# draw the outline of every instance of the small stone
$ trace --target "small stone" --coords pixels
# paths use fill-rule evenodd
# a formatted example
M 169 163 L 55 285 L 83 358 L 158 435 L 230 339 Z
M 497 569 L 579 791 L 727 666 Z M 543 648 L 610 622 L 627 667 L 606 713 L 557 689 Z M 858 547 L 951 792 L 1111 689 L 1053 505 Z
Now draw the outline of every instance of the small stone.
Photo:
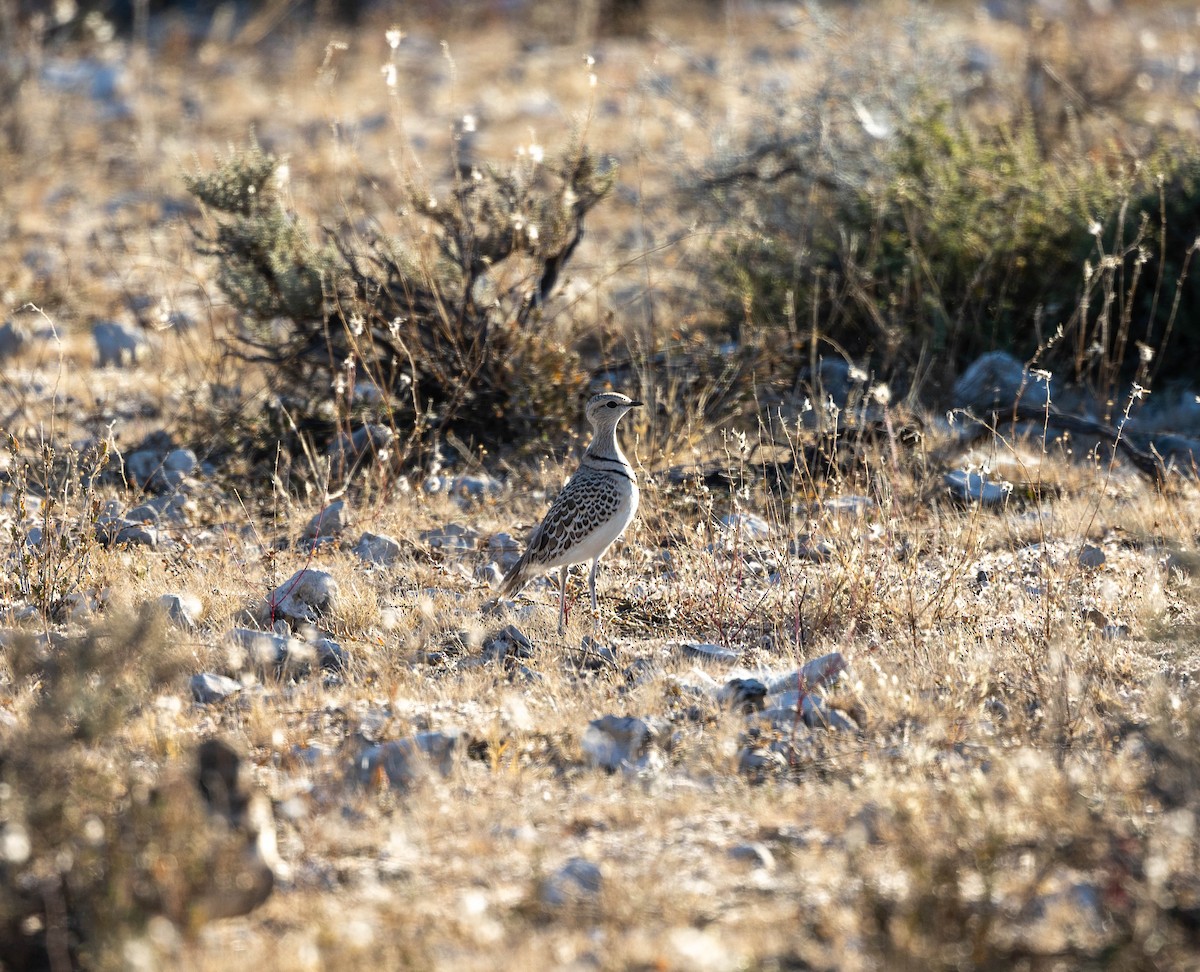
M 186 519 L 185 512 L 189 500 L 183 493 L 173 493 L 168 495 L 153 497 L 127 511 L 124 519 L 131 522 L 157 524 L 165 518 L 175 522 L 182 522 Z
M 93 331 L 93 337 L 98 353 L 98 365 L 103 368 L 108 366 L 123 367 L 134 365 L 148 349 L 148 341 L 143 333 L 117 321 L 102 321 L 95 324 Z
M 28 328 L 21 324 L 9 320 L 0 325 L 0 361 L 17 355 L 28 345 L 30 338 Z
M 96 527 L 97 539 L 107 546 L 118 546 L 122 545 L 156 547 L 159 541 L 159 533 L 157 528 L 146 524 L 131 522 L 121 517 L 102 522 L 98 521 Z
M 735 860 L 746 862 L 756 868 L 760 868 L 769 871 L 774 871 L 776 864 L 774 855 L 766 845 L 760 842 L 753 842 L 736 845 L 729 850 L 729 856 Z
M 124 462 L 126 473 L 139 485 L 146 486 L 162 468 L 162 456 L 157 452 L 150 450 L 139 450 L 126 457 Z
M 187 630 L 194 630 L 198 625 L 203 609 L 202 601 L 193 595 L 168 593 L 160 596 L 157 603 L 174 625 Z
M 826 563 L 833 557 L 833 549 L 827 542 L 808 537 L 801 537 L 789 541 L 788 550 L 791 555 L 802 561 L 813 563 Z
M 193 450 L 186 448 L 177 448 L 168 453 L 162 461 L 162 465 L 165 470 L 187 475 L 195 471 L 199 464 L 198 458 Z
M 405 739 L 365 747 L 359 755 L 356 768 L 360 782 L 364 785 L 383 780 L 397 789 L 406 789 L 419 780 L 432 769 L 445 778 L 451 773 L 461 738 L 459 733 L 422 732 Z
M 241 691 L 242 687 L 241 683 L 231 678 L 213 673 L 203 673 L 192 676 L 190 680 L 190 688 L 193 699 L 200 704 L 210 704 L 222 701 Z
M 462 498 L 478 499 L 500 495 L 504 490 L 504 483 L 487 475 L 461 475 L 457 476 L 430 476 L 423 485 L 427 493 L 444 493 Z
M 234 628 L 226 637 L 230 650 L 230 666 L 235 672 L 248 668 L 276 674 L 290 656 L 298 656 L 301 652 L 293 650 L 293 643 L 299 650 L 300 641 L 290 636 L 270 631 L 261 631 L 250 628 Z
M 335 469 L 342 473 L 349 467 L 365 456 L 384 458 L 391 446 L 396 434 L 388 426 L 376 423 L 367 423 L 354 430 L 352 434 L 342 433 L 331 443 L 326 452 L 332 458 Z
M 333 612 L 339 589 L 336 580 L 327 572 L 306 568 L 299 571 L 269 594 L 259 611 L 260 619 L 265 623 L 282 618 L 294 624 L 317 622 L 321 617 Z
M 745 539 L 758 541 L 767 539 L 771 536 L 772 530 L 769 523 L 763 517 L 750 513 L 738 512 L 723 516 L 720 520 L 721 527 L 727 532 L 736 534 Z
M 581 644 L 582 655 L 579 661 L 579 668 L 583 671 L 605 671 L 615 669 L 618 663 L 617 655 L 611 647 L 604 645 L 590 635 L 583 638 Z
M 680 646 L 684 654 L 688 657 L 702 661 L 718 663 L 732 663 L 738 661 L 741 656 L 739 652 L 709 643 L 685 643 Z
M 490 554 L 515 553 L 521 551 L 521 543 L 509 534 L 501 532 L 493 535 L 489 538 L 487 547 Z
M 344 500 L 338 500 L 329 504 L 315 514 L 302 532 L 302 540 L 309 541 L 317 541 L 335 538 L 341 535 L 348 523 L 348 512 Z
M 597 864 L 580 857 L 576 857 L 569 860 L 553 874 L 542 881 L 539 890 L 539 898 L 544 905 L 551 907 L 558 907 L 596 897 L 601 889 L 603 878 L 601 870 Z
M 807 692 L 821 686 L 829 684 L 836 680 L 848 667 L 844 656 L 839 652 L 833 652 L 809 661 L 797 671 L 770 679 L 768 683 L 769 693 L 777 694 L 802 688 Z
M 992 507 L 1002 505 L 1008 501 L 1013 489 L 1012 484 L 1007 482 L 989 482 L 986 476 L 976 473 L 969 473 L 959 470 L 945 474 L 944 483 L 953 497 L 961 501 L 975 503 L 985 507 Z
M 348 660 L 348 653 L 334 640 L 327 637 L 320 637 L 311 642 L 316 652 L 317 665 L 322 671 L 340 673 L 345 670 Z
M 485 661 L 503 662 L 510 658 L 529 659 L 533 653 L 533 645 L 527 636 L 513 624 L 509 624 L 494 634 L 485 639 L 482 648 L 483 657 Z
M 868 512 L 875 509 L 876 503 L 871 497 L 858 495 L 847 495 L 827 499 L 821 505 L 824 510 L 836 515 L 848 514 L 858 516 L 864 515 Z
M 419 539 L 434 549 L 466 551 L 475 549 L 479 535 L 473 530 L 458 524 L 451 523 L 441 528 L 423 531 L 419 535 Z
M 635 717 L 621 717 L 610 715 L 590 722 L 581 741 L 581 747 L 589 764 L 612 771 L 624 767 L 638 767 L 644 764 L 648 745 L 657 734 L 647 722 Z
M 790 698 L 786 696 L 781 699 L 779 708 L 775 710 L 764 710 L 761 717 L 772 721 L 776 726 L 794 724 L 795 719 L 796 703 L 800 702 L 801 719 L 808 728 L 836 731 L 855 731 L 859 727 L 842 712 L 830 708 L 819 697 L 809 694 L 800 699 L 796 697 Z M 772 713 L 778 713 L 774 719 L 769 718 Z
M 352 552 L 366 562 L 384 565 L 389 565 L 395 562 L 400 557 L 403 548 L 399 542 L 390 536 L 364 532 L 355 546 L 352 548 Z
M 504 573 L 494 561 L 477 566 L 473 574 L 473 578 L 478 582 L 492 588 L 498 587 L 503 578 Z
M 1106 555 L 1102 549 L 1094 545 L 1084 544 L 1077 555 L 1078 563 L 1083 567 L 1089 569 L 1095 569 L 1103 566 L 1106 561 Z
M 778 774 L 787 768 L 787 759 L 783 754 L 772 748 L 757 746 L 748 746 L 741 749 L 738 755 L 738 772 L 759 783 L 770 776 Z
M 1004 351 L 994 351 L 983 354 L 955 382 L 952 392 L 953 404 L 959 408 L 973 408 L 986 411 L 994 409 L 1011 409 L 1019 397 L 1029 403 L 1040 405 L 1057 398 L 1057 385 L 1034 377 L 1016 357 Z
M 734 678 L 725 684 L 717 693 L 717 699 L 722 705 L 746 713 L 763 709 L 763 701 L 767 694 L 767 686 L 757 678 Z

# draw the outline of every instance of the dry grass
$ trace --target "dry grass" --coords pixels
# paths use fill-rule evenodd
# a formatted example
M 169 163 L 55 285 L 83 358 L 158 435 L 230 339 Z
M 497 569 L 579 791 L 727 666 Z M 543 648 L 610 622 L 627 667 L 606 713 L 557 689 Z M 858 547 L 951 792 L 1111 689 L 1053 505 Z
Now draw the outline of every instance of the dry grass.
M 384 24 L 190 48 L 181 36 L 131 63 L 127 115 L 106 119 L 86 96 L 33 85 L 20 96 L 25 143 L 7 147 L 1 198 L 13 230 L 0 251 L 0 287 L 9 313 L 54 324 L 63 340 L 35 343 L 7 365 L 0 391 L 5 427 L 24 444 L 105 439 L 119 453 L 161 428 L 215 463 L 159 549 L 92 546 L 90 496 L 64 495 L 61 515 L 89 556 L 75 578 L 82 607 L 32 615 L 6 586 L 6 624 L 24 633 L 83 638 L 37 644 L 6 634 L 0 653 L 0 908 L 18 882 L 17 828 L 31 838 L 39 888 L 53 887 L 62 852 L 92 842 L 74 889 L 121 919 L 83 949 L 93 967 L 198 969 L 497 968 L 714 969 L 1189 968 L 1197 948 L 1200 787 L 1196 578 L 1186 571 L 1200 534 L 1200 495 L 1181 477 L 1155 487 L 1102 451 L 1090 462 L 1027 439 L 964 456 L 932 421 L 917 445 L 883 437 L 851 446 L 840 477 L 814 461 L 804 433 L 772 438 L 728 409 L 698 407 L 700 393 L 722 402 L 718 381 L 653 385 L 645 360 L 661 348 L 686 349 L 709 312 L 690 265 L 719 229 L 691 227 L 671 196 L 682 160 L 703 159 L 758 119 L 764 90 L 816 91 L 831 60 L 867 57 L 860 38 L 890 36 L 888 4 L 847 21 L 808 7 L 784 30 L 771 12 L 731 4 L 723 22 L 664 17 L 649 40 L 608 42 L 590 69 L 583 44 L 522 49 L 517 30 L 463 31 L 441 52 L 434 28 L 415 23 L 393 58 L 403 84 L 386 87 Z M 597 210 L 555 323 L 628 378 L 631 391 L 657 404 L 622 431 L 644 487 L 641 517 L 603 564 L 601 600 L 608 664 L 580 646 L 593 625 L 577 585 L 567 635 L 557 637 L 554 589 L 532 586 L 514 619 L 483 610 L 492 592 L 475 578 L 496 532 L 523 536 L 574 466 L 578 441 L 525 469 L 445 443 L 456 472 L 483 464 L 506 476 L 506 492 L 476 500 L 423 491 L 423 474 L 370 466 L 345 494 L 352 518 L 342 542 L 307 551 L 293 543 L 336 483 L 315 456 L 283 456 L 275 469 L 250 468 L 224 435 L 268 413 L 262 375 L 217 344 L 233 323 L 177 206 L 187 207 L 180 176 L 253 131 L 266 149 L 289 156 L 291 202 L 315 224 L 387 198 L 387 179 L 400 173 L 442 183 L 455 118 L 480 118 L 479 154 L 500 159 L 578 127 L 623 164 L 613 204 Z M 349 653 L 344 673 L 285 681 L 254 677 L 226 703 L 192 704 L 187 675 L 231 671 L 226 636 L 255 602 L 304 566 L 330 572 L 340 595 L 322 625 Z M 251 786 L 270 796 L 277 844 L 276 891 L 251 915 L 204 922 L 196 868 L 245 848 L 201 812 L 187 775 L 199 740 L 227 738 L 245 755 Z M 812 731 L 796 720 L 762 724 L 718 705 L 707 690 L 738 674 L 782 673 L 837 650 L 850 668 L 824 701 L 856 728 Z M 358 777 L 360 746 L 426 731 L 462 733 L 453 764 L 402 789 Z M 196 318 L 194 331 L 160 333 L 152 361 L 128 372 L 95 368 L 87 325 L 96 318 L 155 319 L 161 304 Z M 588 766 L 583 741 L 590 719 L 632 714 L 658 727 L 646 766 L 610 774 Z M 949 461 L 994 468 L 1022 487 L 1000 512 L 951 504 L 939 477 Z M 1019 64 L 1026 35 L 954 8 L 934 47 L 986 42 L 1003 64 Z M 194 631 L 121 624 L 166 590 L 199 597 L 204 616 Z M 1130 40 L 1141 17 L 1173 57 L 1195 45 L 1144 11 L 1091 24 L 1087 42 Z M 39 830 L 20 816 L 38 792 L 38 766 L 63 786 L 64 822 Z M 63 702 L 55 667 L 76 644 L 92 646 L 97 681 Z M 535 647 L 515 664 L 483 662 L 481 641 L 513 619 Z M 546 887 L 573 857 L 599 866 L 600 886 L 556 902 Z M 362 531 L 395 536 L 403 551 L 390 567 L 367 566 L 348 550 Z M 677 642 L 715 642 L 741 652 L 737 663 L 705 665 L 684 655 Z M 437 550 L 421 534 L 455 524 L 476 532 L 473 549 Z M 719 525 L 734 512 L 763 516 L 768 535 L 747 537 Z M 71 734 L 91 698 L 108 721 L 94 738 Z M 109 477 L 94 497 L 130 506 L 141 497 Z M 111 902 L 87 878 L 157 892 Z M 809 29 L 829 41 L 819 57 L 791 57 Z M 14 553 L 27 527 L 5 500 Z M 1103 566 L 1080 565 L 1084 543 L 1104 550 Z M 856 511 L 832 504 L 854 494 L 871 500 Z

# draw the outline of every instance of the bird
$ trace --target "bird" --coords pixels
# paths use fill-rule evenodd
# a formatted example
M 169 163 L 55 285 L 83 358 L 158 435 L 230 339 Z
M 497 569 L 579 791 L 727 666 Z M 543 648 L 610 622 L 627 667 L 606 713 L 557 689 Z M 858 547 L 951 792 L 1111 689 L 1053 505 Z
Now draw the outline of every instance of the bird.
M 561 569 L 558 633 L 563 634 L 566 617 L 566 586 L 570 566 L 591 560 L 589 585 L 594 619 L 598 611 L 596 580 L 600 558 L 624 532 L 635 515 L 640 498 L 635 472 L 617 442 L 616 429 L 621 418 L 630 410 L 643 404 L 617 392 L 595 394 L 588 402 L 584 411 L 594 433 L 577 469 L 552 504 L 544 519 L 531 533 L 523 555 L 501 580 L 500 597 L 514 596 L 533 579 L 557 568 Z

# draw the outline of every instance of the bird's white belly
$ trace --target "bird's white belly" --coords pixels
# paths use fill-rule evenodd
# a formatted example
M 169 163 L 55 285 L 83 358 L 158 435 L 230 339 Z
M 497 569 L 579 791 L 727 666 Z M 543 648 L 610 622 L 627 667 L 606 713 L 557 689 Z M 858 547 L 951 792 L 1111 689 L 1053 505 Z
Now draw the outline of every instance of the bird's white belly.
M 631 484 L 631 488 L 621 502 L 615 513 L 610 517 L 598 523 L 595 528 L 579 538 L 573 545 L 556 553 L 554 557 L 545 564 L 545 569 L 549 570 L 565 565 L 583 563 L 600 557 L 621 536 L 632 520 L 637 510 L 639 495 L 636 485 Z

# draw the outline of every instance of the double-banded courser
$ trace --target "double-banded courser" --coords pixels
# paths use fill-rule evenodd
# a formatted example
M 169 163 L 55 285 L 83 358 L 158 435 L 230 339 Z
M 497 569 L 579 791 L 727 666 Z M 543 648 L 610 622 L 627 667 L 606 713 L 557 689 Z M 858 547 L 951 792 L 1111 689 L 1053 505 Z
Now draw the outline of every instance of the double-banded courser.
M 556 498 L 543 520 L 531 534 L 524 554 L 505 576 L 500 587 L 501 597 L 516 594 L 534 578 L 561 567 L 560 587 L 559 634 L 565 627 L 567 578 L 570 565 L 591 561 L 589 584 L 593 614 L 597 611 L 596 581 L 599 559 L 622 534 L 634 517 L 639 502 L 639 492 L 634 471 L 617 443 L 616 428 L 619 421 L 629 410 L 642 404 L 618 393 L 602 393 L 592 397 L 586 405 L 586 416 L 593 429 L 593 437 L 584 454 L 579 468 Z

